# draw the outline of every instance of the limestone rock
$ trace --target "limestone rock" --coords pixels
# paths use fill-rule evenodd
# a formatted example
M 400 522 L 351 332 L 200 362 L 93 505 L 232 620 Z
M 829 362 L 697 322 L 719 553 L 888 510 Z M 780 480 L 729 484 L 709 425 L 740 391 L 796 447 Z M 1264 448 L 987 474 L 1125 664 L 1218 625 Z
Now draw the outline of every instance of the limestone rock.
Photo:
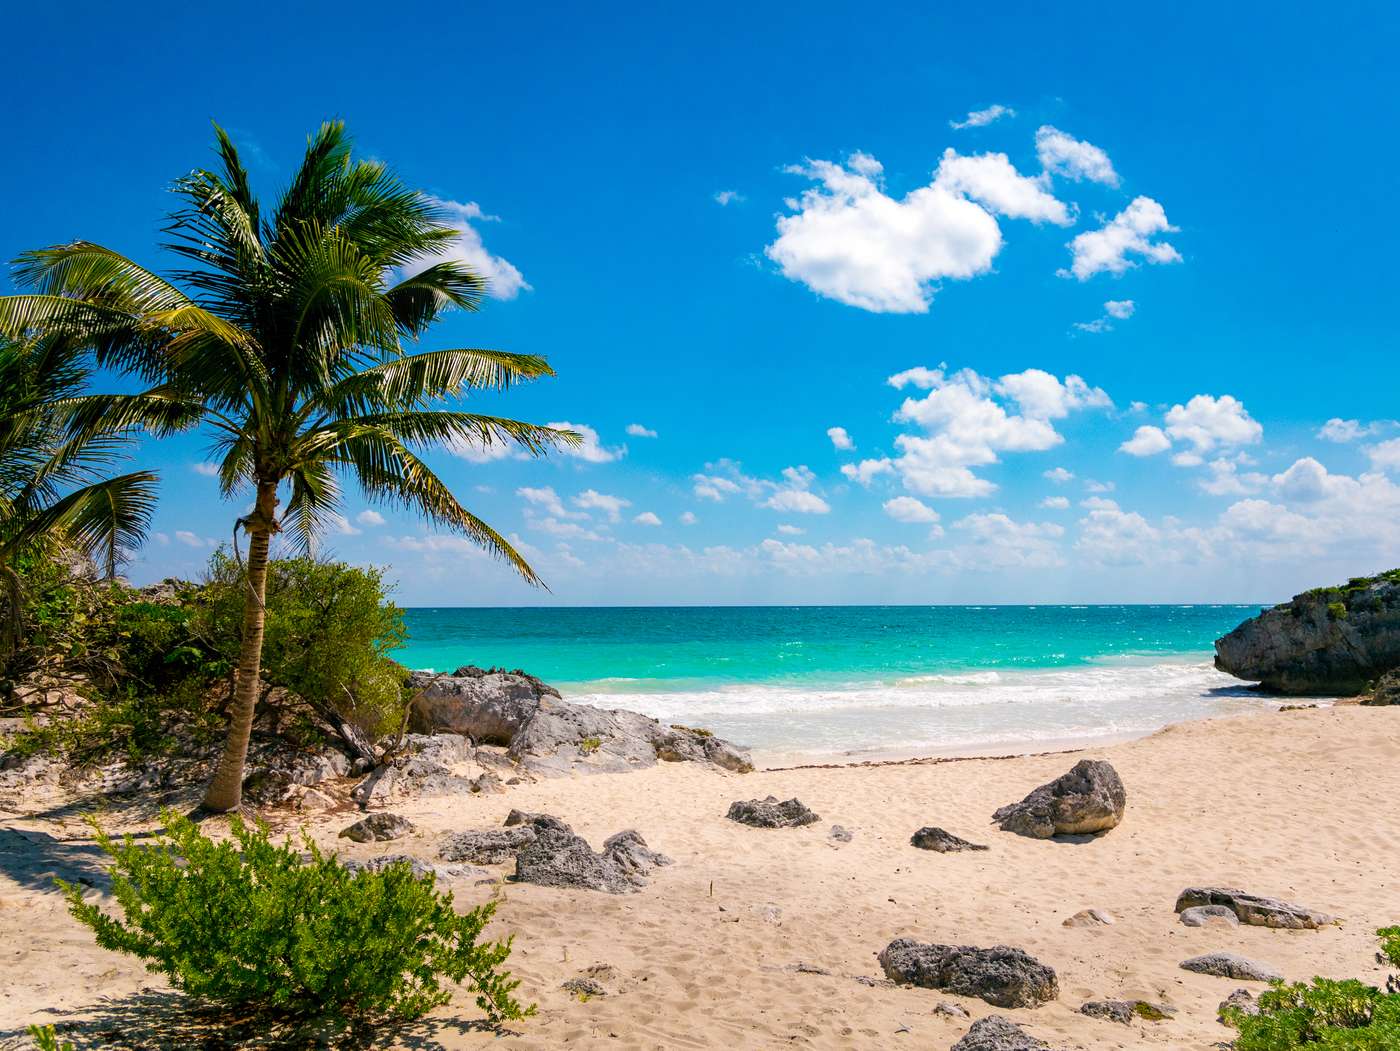
M 1082 1014 L 1127 1025 L 1138 1019 L 1150 1021 L 1161 1021 L 1175 1014 L 1175 1009 L 1165 1005 L 1142 1000 L 1107 1000 L 1085 1002 L 1079 1009 Z
M 618 894 L 636 891 L 647 883 L 646 876 L 654 866 L 670 863 L 670 859 L 650 851 L 642 837 L 631 829 L 608 839 L 603 853 L 595 853 L 585 840 L 566 828 L 537 825 L 517 827 L 535 830 L 536 838 L 516 854 L 515 881 L 546 886 L 595 890 Z
M 1239 919 L 1233 910 L 1223 905 L 1212 904 L 1185 908 L 1180 911 L 1179 919 L 1182 924 L 1189 927 L 1235 927 L 1239 925 Z
M 1338 923 L 1337 918 L 1311 909 L 1274 899 L 1252 895 L 1236 889 L 1212 887 L 1190 887 L 1180 892 L 1175 907 L 1178 913 L 1191 908 L 1206 906 L 1221 906 L 1233 912 L 1239 921 L 1248 925 L 1287 929 L 1315 929 Z
M 725 815 L 729 820 L 761 828 L 780 828 L 804 826 L 819 821 L 819 816 L 795 798 L 780 801 L 771 795 L 762 800 L 734 801 Z
M 1000 1016 L 992 1015 L 977 1021 L 961 1039 L 951 1047 L 951 1051 L 1050 1051 L 1049 1045 L 1027 1033 L 1017 1025 Z
M 970 851 L 984 851 L 989 850 L 988 846 L 976 844 L 951 834 L 939 827 L 927 826 L 918 830 L 911 838 L 911 844 L 918 848 L 942 853 Z
M 439 857 L 444 860 L 477 864 L 500 864 L 511 859 L 523 848 L 536 840 L 537 833 L 534 827 L 528 824 L 510 828 L 469 830 L 451 834 L 444 839 L 439 850 Z
M 654 868 L 666 866 L 674 863 L 670 857 L 650 849 L 638 831 L 629 829 L 618 833 L 605 840 L 602 853 L 611 859 L 625 871 L 635 876 L 645 877 Z
M 998 809 L 992 817 L 1002 829 L 1035 838 L 1049 838 L 1056 835 L 1101 833 L 1115 827 L 1122 818 L 1126 801 L 1125 789 L 1115 769 L 1106 761 L 1084 759 L 1059 778 L 1034 790 L 1021 801 Z
M 1233 991 L 1218 1006 L 1218 1013 L 1217 1020 L 1223 1024 L 1227 1024 L 1225 1015 L 1226 1009 L 1234 1009 L 1248 1015 L 1254 1015 L 1259 1013 L 1259 1007 L 1252 992 L 1248 989 L 1242 987 Z
M 1096 908 L 1083 909 L 1062 921 L 1062 926 L 1074 928 L 1088 928 L 1115 924 L 1115 919 L 1111 914 L 1104 910 Z
M 1367 696 L 1362 698 L 1360 704 L 1370 706 L 1388 706 L 1400 704 L 1400 669 L 1392 669 L 1378 679 Z
M 851 830 L 839 825 L 832 825 L 828 833 L 828 839 L 836 843 L 849 843 L 853 841 L 854 834 Z
M 1282 974 L 1273 968 L 1236 954 L 1224 952 L 1217 952 L 1191 958 L 1181 963 L 1180 968 L 1196 973 L 1242 980 L 1266 982 L 1282 979 Z
M 978 997 L 995 1006 L 1011 1008 L 1036 1006 L 1059 997 L 1058 981 L 1054 970 L 1020 949 L 1006 946 L 983 948 L 922 943 L 906 938 L 893 941 L 879 955 L 879 961 L 887 977 L 900 984 L 911 984 L 961 995 Z
M 468 865 L 438 865 L 407 854 L 390 854 L 362 861 L 357 859 L 341 859 L 341 864 L 352 871 L 365 871 L 378 872 L 391 865 L 407 863 L 416 879 L 431 874 L 440 879 L 458 879 L 475 878 L 479 880 L 491 878 L 491 873 L 487 870 Z
M 415 826 L 406 818 L 393 813 L 375 813 L 341 830 L 339 836 L 357 842 L 386 841 L 398 839 L 415 831 Z
M 1260 683 L 1264 689 L 1287 694 L 1356 694 L 1400 664 L 1400 577 L 1389 573 L 1375 578 L 1353 580 L 1341 588 L 1321 588 L 1295 596 L 1291 601 L 1264 611 L 1216 641 L 1215 667 L 1236 677 Z
M 607 992 L 606 988 L 595 979 L 587 977 L 577 977 L 566 980 L 560 987 L 580 998 L 580 999 L 605 996 Z

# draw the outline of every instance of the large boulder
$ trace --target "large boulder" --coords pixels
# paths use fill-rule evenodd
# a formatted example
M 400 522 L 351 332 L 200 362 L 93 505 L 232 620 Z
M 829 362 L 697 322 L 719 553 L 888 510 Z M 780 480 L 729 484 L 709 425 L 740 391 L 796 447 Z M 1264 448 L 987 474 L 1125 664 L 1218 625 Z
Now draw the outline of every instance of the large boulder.
M 736 772 L 751 772 L 752 763 L 746 751 L 703 730 L 665 725 L 639 713 L 618 709 L 605 709 L 564 700 L 552 687 L 522 672 L 486 671 L 468 666 L 449 676 L 415 671 L 409 683 L 417 692 L 412 709 L 412 725 L 419 730 L 466 734 L 480 743 L 506 745 L 508 757 L 530 772 L 549 776 L 601 772 L 622 772 L 654 765 L 659 761 L 701 761 Z
M 556 819 L 541 815 L 542 819 L 515 828 L 532 830 L 536 837 L 516 854 L 515 881 L 553 887 L 593 890 L 616 894 L 635 892 L 647 884 L 647 877 L 654 868 L 672 863 L 670 858 L 650 850 L 645 841 L 635 830 L 627 830 L 607 839 L 602 853 L 595 853 L 586 841 Z
M 468 862 L 481 865 L 503 863 L 516 856 L 519 851 L 535 841 L 538 835 L 533 825 L 519 825 L 514 827 L 467 830 L 451 834 L 442 841 L 438 854 L 443 860 L 455 862 Z
M 1100 833 L 1114 828 L 1123 816 L 1126 800 L 1123 783 L 1114 768 L 1107 761 L 1086 759 L 1079 762 L 1068 772 L 1055 780 L 1034 790 L 1021 801 L 998 809 L 992 817 L 1003 830 L 1041 839 L 1059 835 Z
M 1256 682 L 1264 689 L 1286 694 L 1354 695 L 1366 690 L 1367 685 L 1400 665 L 1400 570 L 1372 578 L 1355 578 L 1343 587 L 1313 589 L 1246 621 L 1216 642 L 1215 667 L 1239 678 Z
M 383 812 L 370 815 L 340 831 L 339 836 L 360 843 L 398 839 L 415 831 L 415 826 L 406 818 L 400 815 Z
M 729 820 L 759 828 L 775 828 L 798 827 L 814 823 L 820 820 L 819 815 L 795 798 L 782 801 L 771 795 L 763 799 L 734 801 L 725 815 Z
M 1233 913 L 1239 922 L 1249 925 L 1288 929 L 1317 929 L 1338 923 L 1338 918 L 1309 908 L 1228 888 L 1210 887 L 1190 887 L 1180 892 L 1174 909 L 1191 926 L 1185 915 L 1188 911 L 1208 907 L 1220 907 Z
M 960 1040 L 951 1047 L 950 1051 L 1051 1051 L 1050 1046 L 1027 1033 L 1019 1026 L 1000 1016 L 993 1015 L 978 1020 Z
M 1055 971 L 1019 948 L 996 946 L 989 948 L 921 943 L 908 938 L 892 941 L 879 955 L 878 959 L 887 977 L 896 982 L 945 991 L 958 995 L 978 997 L 993 1005 L 1008 1008 L 1034 1007 L 1057 998 L 1060 992 Z
M 1180 963 L 1180 968 L 1196 973 L 1239 980 L 1266 982 L 1281 981 L 1283 976 L 1277 969 L 1237 954 L 1226 952 L 1214 952 L 1191 958 Z

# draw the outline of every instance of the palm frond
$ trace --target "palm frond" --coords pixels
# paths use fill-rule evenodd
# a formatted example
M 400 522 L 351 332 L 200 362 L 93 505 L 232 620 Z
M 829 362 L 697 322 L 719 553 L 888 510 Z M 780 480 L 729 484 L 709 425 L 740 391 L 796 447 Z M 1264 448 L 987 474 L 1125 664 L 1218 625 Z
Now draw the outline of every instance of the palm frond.
M 158 476 L 152 471 L 139 471 L 108 479 L 77 489 L 30 517 L 0 548 L 0 557 L 49 535 L 60 532 L 79 550 L 100 561 L 112 576 L 123 553 L 139 546 L 149 528 L 156 501 Z

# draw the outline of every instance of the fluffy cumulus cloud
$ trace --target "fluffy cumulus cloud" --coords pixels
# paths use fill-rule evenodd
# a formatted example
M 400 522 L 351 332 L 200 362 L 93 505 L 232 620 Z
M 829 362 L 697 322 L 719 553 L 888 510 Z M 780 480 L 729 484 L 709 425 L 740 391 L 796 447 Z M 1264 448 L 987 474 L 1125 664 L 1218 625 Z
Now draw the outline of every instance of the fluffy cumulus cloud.
M 610 448 L 604 446 L 597 430 L 588 425 L 562 421 L 549 423 L 547 426 L 553 429 L 574 431 L 581 436 L 582 442 L 576 446 L 562 444 L 557 447 L 557 453 L 592 463 L 606 463 L 615 461 L 626 455 L 626 446 Z
M 1017 522 L 1003 513 L 970 514 L 953 525 L 967 539 L 956 555 L 961 566 L 997 569 L 1016 568 L 1054 568 L 1066 564 L 1058 542 L 1065 532 L 1063 527 L 1054 523 Z
M 633 517 L 633 522 L 640 525 L 651 527 L 658 527 L 662 525 L 661 519 L 653 512 L 649 511 L 644 511 Z
M 1373 466 L 1378 469 L 1393 473 L 1400 473 L 1400 439 L 1392 439 L 1367 447 L 1365 451 Z
M 572 502 L 581 509 L 601 512 L 611 522 L 618 522 L 622 510 L 631 505 L 629 500 L 613 495 L 602 493 L 592 489 L 587 489 L 575 496 Z
M 1068 498 L 1063 496 L 1049 496 L 1040 501 L 1040 508 L 1055 510 L 1064 510 L 1069 508 L 1070 502 Z
M 743 195 L 733 190 L 722 190 L 713 194 L 713 200 L 722 207 L 726 207 L 732 204 L 742 203 L 745 199 Z
M 1120 451 L 1139 457 L 1151 456 L 1176 448 L 1173 462 L 1186 468 L 1204 464 L 1207 455 L 1218 449 L 1236 448 L 1258 442 L 1262 438 L 1263 428 L 1248 412 L 1240 401 L 1231 395 L 1214 396 L 1200 393 L 1185 403 L 1172 406 L 1165 414 L 1163 427 L 1148 425 L 1139 426 L 1133 436 L 1119 446 Z
M 855 445 L 845 427 L 834 426 L 827 429 L 826 434 L 837 451 L 846 451 L 854 449 Z
M 488 295 L 501 300 L 514 299 L 520 292 L 532 290 L 518 268 L 507 260 L 488 251 L 474 223 L 499 221 L 499 217 L 488 215 L 474 202 L 461 202 L 434 198 L 434 203 L 444 214 L 447 224 L 457 228 L 458 236 L 437 253 L 416 258 L 404 267 L 405 276 L 417 273 L 431 265 L 451 261 L 464 264 L 486 281 Z
M 1073 276 L 1082 282 L 1101 272 L 1120 274 L 1138 264 L 1133 257 L 1139 257 L 1155 264 L 1181 262 L 1182 256 L 1169 242 L 1154 239 L 1157 234 L 1177 231 L 1169 222 L 1162 206 L 1151 198 L 1139 196 L 1099 229 L 1078 234 L 1069 244 L 1072 257 L 1070 268 L 1060 271 L 1061 276 Z
M 1104 315 L 1090 322 L 1077 322 L 1074 327 L 1078 330 L 1089 333 L 1101 333 L 1113 330 L 1113 320 L 1125 320 L 1133 316 L 1135 312 L 1135 303 L 1131 300 L 1111 301 L 1104 302 Z
M 1001 104 L 993 104 L 984 109 L 970 111 L 962 121 L 950 120 L 948 125 L 955 130 L 960 130 L 987 126 L 1004 117 L 1009 118 L 1015 116 L 1015 110 Z
M 629 436 L 647 438 L 656 438 L 658 435 L 656 431 L 645 426 L 639 423 L 631 423 L 626 426 L 625 431 Z
M 894 440 L 900 454 L 890 462 L 890 469 L 898 473 L 906 489 L 921 495 L 966 498 L 985 496 L 996 490 L 993 482 L 975 473 L 973 469 L 998 462 L 1001 453 L 1046 451 L 1063 442 L 1053 423 L 1075 411 L 1112 406 L 1108 395 L 1073 374 L 1062 379 L 1040 369 L 1030 369 L 992 381 L 969 369 L 949 374 L 943 369 L 918 368 L 890 377 L 889 383 L 898 389 L 911 386 L 928 392 L 922 396 L 908 396 L 893 416 L 897 422 L 915 424 L 921 431 L 901 434 Z
M 1171 447 L 1171 440 L 1161 428 L 1150 425 L 1138 426 L 1133 436 L 1119 446 L 1120 451 L 1139 457 L 1154 455 L 1165 451 Z
M 797 199 L 788 201 L 790 212 L 777 220 L 777 238 L 764 250 L 785 276 L 829 298 L 874 312 L 921 313 L 928 311 L 937 281 L 970 279 L 989 270 L 1004 241 L 996 215 L 1066 225 L 1073 221 L 1067 207 L 1050 193 L 1043 179 L 1021 176 L 1003 153 L 963 156 L 949 148 L 930 182 L 897 199 L 884 191 L 881 163 L 867 154 L 855 153 L 844 165 L 817 159 L 787 169 L 816 182 Z
M 1061 465 L 1042 472 L 1043 477 L 1057 484 L 1064 484 L 1072 480 L 1076 476 Z
M 893 519 L 899 522 L 917 524 L 929 524 L 938 523 L 940 516 L 936 511 L 916 498 L 905 496 L 899 496 L 886 501 L 883 506 L 886 513 Z
M 589 517 L 585 511 L 572 511 L 566 508 L 561 498 L 553 487 L 544 487 L 521 487 L 516 490 L 516 495 L 523 498 L 531 508 L 537 508 L 547 514 L 560 519 L 583 519 Z
M 742 495 L 758 506 L 773 510 L 798 513 L 827 514 L 832 509 L 825 499 L 812 490 L 816 479 L 814 472 L 804 465 L 785 468 L 778 480 L 760 479 L 746 475 L 738 463 L 731 460 L 721 460 L 705 465 L 705 472 L 692 475 L 692 491 L 698 499 L 723 502 L 730 497 Z
M 209 477 L 217 477 L 219 473 L 219 465 L 212 463 L 200 462 L 191 465 L 194 472 L 202 476 Z
M 1049 125 L 1043 125 L 1036 132 L 1037 154 L 1044 171 L 1077 181 L 1088 180 L 1115 187 L 1119 184 L 1119 179 L 1107 154 L 1101 149 L 1086 141 L 1079 140 Z
M 372 509 L 365 509 L 356 516 L 356 521 L 364 526 L 371 527 L 380 527 L 386 524 L 386 520 L 382 514 Z
M 689 526 L 697 523 L 699 518 L 691 511 L 685 511 L 678 517 L 681 524 Z

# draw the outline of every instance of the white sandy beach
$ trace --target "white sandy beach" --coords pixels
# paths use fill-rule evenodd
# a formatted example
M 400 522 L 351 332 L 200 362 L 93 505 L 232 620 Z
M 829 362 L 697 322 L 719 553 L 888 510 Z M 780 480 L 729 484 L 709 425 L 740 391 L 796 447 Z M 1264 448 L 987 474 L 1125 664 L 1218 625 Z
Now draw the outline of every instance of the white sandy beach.
M 1400 709 L 1341 706 L 1180 724 L 1144 738 L 1073 754 L 725 773 L 689 764 L 665 764 L 637 773 L 542 780 L 487 797 L 422 799 L 397 807 L 420 831 L 395 843 L 340 847 L 359 856 L 405 852 L 432 859 L 442 832 L 499 824 L 511 807 L 557 814 L 595 844 L 629 826 L 675 860 L 637 894 L 617 896 L 506 883 L 493 931 L 517 936 L 511 965 L 540 1014 L 514 1026 L 504 1044 L 522 1048 L 948 1048 L 970 1023 L 932 1012 L 938 1002 L 958 1002 L 975 1018 L 1002 1013 L 1057 1048 L 1205 1048 L 1231 1036 L 1216 1020 L 1216 1007 L 1240 982 L 1181 971 L 1179 961 L 1207 951 L 1230 950 L 1273 965 L 1291 978 L 1356 976 L 1380 982 L 1373 929 L 1400 920 L 1400 820 Z M 166 1046 L 140 1034 L 177 1000 L 135 961 L 99 950 L 41 878 L 47 871 L 81 871 L 95 862 L 76 814 L 5 813 L 0 882 L 0 1048 L 31 1022 L 54 1022 L 80 1046 Z M 881 978 L 874 954 L 900 936 L 960 944 L 1020 946 L 1058 971 L 1061 998 L 1039 1009 L 1006 1011 L 928 990 L 864 984 L 858 978 Z M 1128 788 L 1127 812 L 1121 826 L 1090 842 L 1035 841 L 996 831 L 988 816 L 1087 755 L 1111 760 Z M 1343 917 L 1344 925 L 1316 931 L 1184 928 L 1172 906 L 1182 887 L 1206 882 L 1292 900 Z M 464 1048 L 499 1044 L 500 1036 L 463 1026 L 479 1014 L 466 994 L 381 1046 Z M 798 796 L 823 818 L 807 828 L 758 831 L 722 818 L 732 799 Z M 1170 1021 L 1126 1026 L 1078 1014 L 1085 1000 L 1138 997 L 1163 1002 L 1179 1011 Z M 913 849 L 908 836 L 925 824 L 992 846 L 990 852 L 942 855 Z M 579 1001 L 559 984 L 596 966 L 609 995 Z M 1110 911 L 1117 923 L 1093 929 L 1065 928 L 1063 919 L 1089 906 Z M 349 811 L 316 816 L 311 831 L 326 845 L 355 817 Z M 463 904 L 501 892 L 466 881 L 452 888 Z M 826 834 L 833 823 L 854 830 L 853 842 L 835 845 Z

